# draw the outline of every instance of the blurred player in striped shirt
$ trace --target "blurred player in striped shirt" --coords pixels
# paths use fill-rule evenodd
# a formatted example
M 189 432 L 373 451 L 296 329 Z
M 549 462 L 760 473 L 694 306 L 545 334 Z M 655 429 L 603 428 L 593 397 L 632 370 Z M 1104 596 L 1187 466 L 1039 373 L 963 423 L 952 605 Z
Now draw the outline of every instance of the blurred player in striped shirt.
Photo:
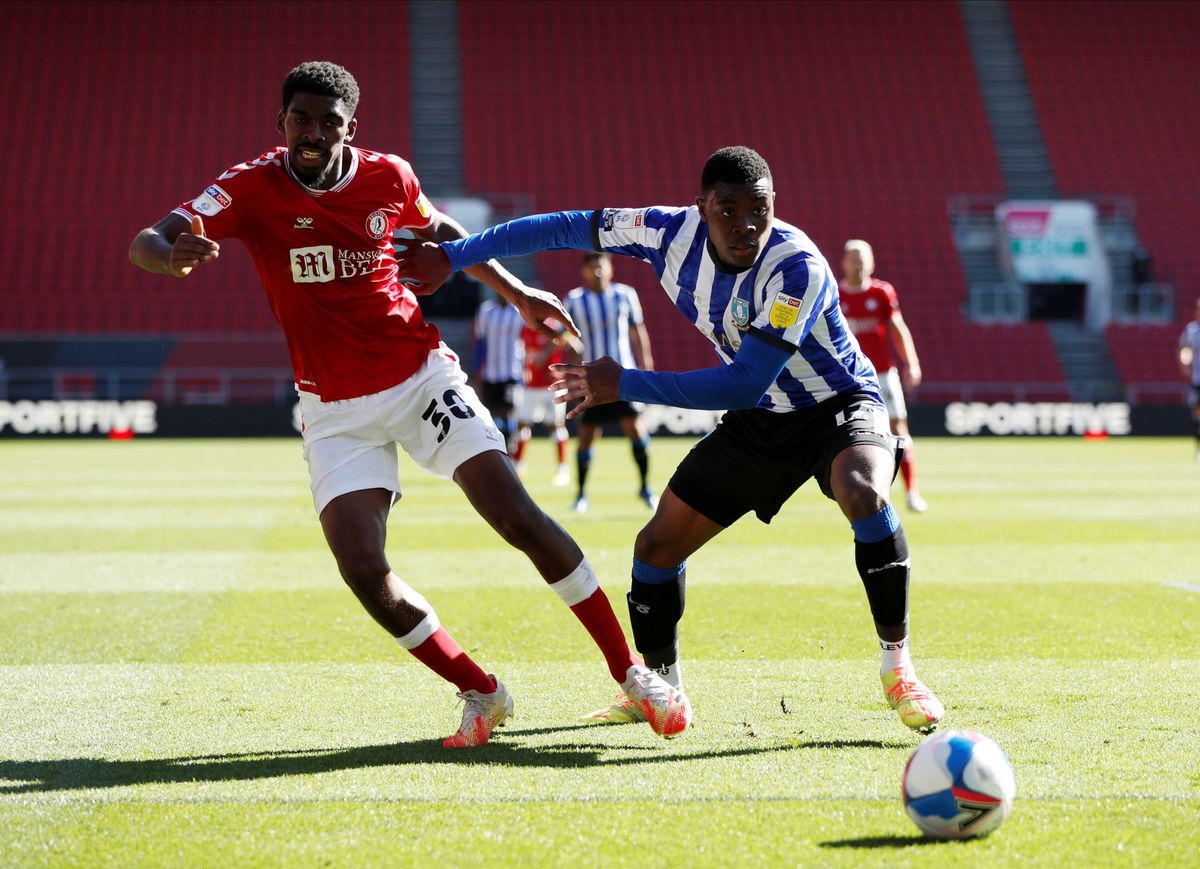
M 872 248 L 866 241 L 855 239 L 846 242 L 842 262 L 843 278 L 840 284 L 840 303 L 842 311 L 862 351 L 875 366 L 893 434 L 904 439 L 905 447 L 899 470 L 904 480 L 908 508 L 915 512 L 925 512 L 929 507 L 918 491 L 913 447 L 907 423 L 907 412 L 903 389 L 915 389 L 921 382 L 922 372 L 912 335 L 901 313 L 896 290 L 891 284 L 873 277 L 875 262 Z M 904 371 L 898 371 L 892 356 L 893 343 L 900 357 Z
M 580 362 L 590 362 L 610 356 L 623 366 L 654 370 L 649 341 L 637 292 L 631 286 L 613 281 L 613 264 L 609 253 L 591 251 L 585 254 L 581 268 L 583 284 L 566 294 L 565 308 L 580 330 L 583 347 Z M 640 416 L 640 406 L 625 400 L 588 408 L 580 416 L 577 457 L 578 489 L 574 510 L 584 513 L 588 508 L 586 485 L 592 454 L 592 444 L 601 434 L 604 423 L 616 422 L 631 442 L 633 457 L 639 471 L 641 484 L 638 497 L 653 510 L 658 502 L 648 485 L 648 432 Z
M 524 321 L 517 309 L 498 294 L 495 299 L 484 301 L 477 311 L 474 327 L 475 349 L 475 367 L 481 387 L 480 398 L 503 435 L 510 455 L 515 450 L 515 413 L 523 391 L 525 362 Z

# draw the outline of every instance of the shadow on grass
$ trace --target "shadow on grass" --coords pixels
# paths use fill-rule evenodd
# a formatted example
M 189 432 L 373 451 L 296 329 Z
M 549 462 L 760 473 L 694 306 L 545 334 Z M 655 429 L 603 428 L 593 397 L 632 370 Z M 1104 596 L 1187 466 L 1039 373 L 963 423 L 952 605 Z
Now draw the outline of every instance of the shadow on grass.
M 829 841 L 820 843 L 821 848 L 859 848 L 863 849 L 898 848 L 911 846 L 940 845 L 948 844 L 950 840 L 939 840 L 917 835 L 900 836 L 896 835 L 881 835 Z
M 0 785 L 0 794 L 38 793 L 164 783 L 244 781 L 356 769 L 423 764 L 444 764 L 507 767 L 571 768 L 612 767 L 643 763 L 662 763 L 757 755 L 800 747 L 792 743 L 702 751 L 690 753 L 664 751 L 659 746 L 635 757 L 602 757 L 602 753 L 643 747 L 588 744 L 566 747 L 521 745 L 510 740 L 521 737 L 522 732 L 513 732 L 477 749 L 445 749 L 438 739 L 361 746 L 345 749 L 314 749 L 155 758 L 140 760 L 113 760 L 101 758 L 74 758 L 24 761 L 0 760 L 0 779 L 11 783 Z

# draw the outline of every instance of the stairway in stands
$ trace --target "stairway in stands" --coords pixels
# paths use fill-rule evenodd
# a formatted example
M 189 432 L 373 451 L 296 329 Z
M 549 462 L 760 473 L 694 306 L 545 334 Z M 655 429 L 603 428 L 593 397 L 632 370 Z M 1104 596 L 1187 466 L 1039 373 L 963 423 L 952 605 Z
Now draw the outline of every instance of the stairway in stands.
M 1008 198 L 1055 199 L 1060 195 L 1005 0 L 960 0 L 959 5 Z M 1123 395 L 1120 379 L 1103 333 L 1095 333 L 1076 323 L 1058 322 L 1047 324 L 1063 374 L 1069 382 L 1073 401 L 1100 401 L 1119 400 Z M 994 218 L 983 209 L 963 209 L 954 216 L 955 236 L 970 289 L 969 294 L 974 297 L 982 291 L 1002 287 L 1005 281 L 996 253 Z
M 1062 371 L 1069 383 L 1072 400 L 1082 402 L 1124 401 L 1125 392 L 1118 370 L 1110 352 L 1104 333 L 1091 330 L 1080 324 L 1069 322 L 1049 322 L 1047 326 L 1057 354 Z

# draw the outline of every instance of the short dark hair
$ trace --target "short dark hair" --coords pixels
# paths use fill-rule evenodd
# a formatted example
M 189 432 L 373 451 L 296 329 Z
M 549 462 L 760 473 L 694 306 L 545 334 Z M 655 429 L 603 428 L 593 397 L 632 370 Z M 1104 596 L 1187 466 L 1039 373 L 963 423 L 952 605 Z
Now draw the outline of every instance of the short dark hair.
M 701 191 L 706 192 L 712 189 L 718 183 L 741 184 L 750 184 L 764 178 L 771 179 L 771 173 L 767 162 L 753 149 L 743 146 L 732 146 L 719 149 L 709 157 L 704 166 L 701 177 Z
M 302 63 L 290 71 L 284 81 L 282 93 L 282 107 L 286 112 L 294 95 L 298 92 L 339 98 L 345 104 L 348 114 L 353 117 L 359 103 L 360 93 L 357 81 L 349 71 L 337 64 L 325 61 L 312 61 Z
M 596 261 L 605 260 L 611 260 L 611 254 L 606 251 L 587 251 L 582 258 L 582 263 L 585 264 Z

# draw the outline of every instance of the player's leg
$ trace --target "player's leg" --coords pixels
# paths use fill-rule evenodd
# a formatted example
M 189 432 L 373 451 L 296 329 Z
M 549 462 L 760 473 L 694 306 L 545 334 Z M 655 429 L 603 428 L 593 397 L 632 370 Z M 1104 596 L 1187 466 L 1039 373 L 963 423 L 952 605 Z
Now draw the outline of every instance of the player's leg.
M 630 441 L 632 449 L 632 454 L 640 475 L 639 497 L 651 509 L 655 509 L 657 505 L 657 499 L 651 491 L 648 484 L 649 457 L 648 459 L 649 438 L 646 426 L 640 414 L 635 414 L 621 417 L 619 421 L 622 431 Z
M 570 482 L 570 476 L 567 461 L 567 448 L 569 440 L 569 435 L 566 424 L 566 405 L 554 403 L 551 395 L 547 392 L 545 396 L 548 402 L 546 418 L 553 420 L 553 430 L 552 437 L 554 445 L 557 463 L 557 469 L 552 481 L 553 486 L 565 486 Z
M 344 580 L 375 620 L 395 637 L 399 645 L 441 677 L 455 685 L 468 706 L 460 732 L 443 742 L 448 747 L 466 747 L 486 744 L 492 730 L 512 713 L 512 701 L 501 683 L 484 672 L 441 626 L 436 613 L 426 599 L 391 570 L 385 554 L 386 522 L 394 494 L 390 490 L 377 488 L 348 492 L 331 500 L 320 513 L 320 524 Z
M 586 484 L 592 458 L 593 445 L 600 436 L 602 431 L 600 423 L 586 422 L 582 416 L 578 431 L 578 438 L 576 458 L 577 470 L 577 495 L 574 505 L 575 512 L 586 512 L 589 505 L 586 493 Z
M 865 589 L 882 650 L 881 673 L 887 698 L 907 726 L 923 730 L 933 729 L 944 714 L 943 706 L 915 676 L 910 658 L 908 628 L 908 599 L 911 562 L 906 538 L 898 517 L 890 503 L 889 494 L 896 470 L 894 454 L 882 445 L 859 442 L 842 449 L 832 461 L 829 472 L 829 489 L 854 531 L 856 564 Z
M 892 434 L 904 438 L 905 448 L 900 464 L 900 471 L 906 491 L 906 502 L 909 509 L 914 512 L 925 512 L 929 506 L 919 493 L 913 448 L 907 424 L 907 409 L 900 376 L 898 370 L 893 367 L 881 375 L 879 379 L 882 397 L 888 413 Z
M 619 683 L 626 680 L 629 668 L 640 663 L 629 648 L 622 630 L 593 569 L 574 540 L 532 500 L 505 457 L 496 451 L 480 453 L 462 463 L 454 473 L 454 478 L 479 514 L 511 545 L 525 553 L 539 573 L 582 623 L 604 655 L 613 678 Z

